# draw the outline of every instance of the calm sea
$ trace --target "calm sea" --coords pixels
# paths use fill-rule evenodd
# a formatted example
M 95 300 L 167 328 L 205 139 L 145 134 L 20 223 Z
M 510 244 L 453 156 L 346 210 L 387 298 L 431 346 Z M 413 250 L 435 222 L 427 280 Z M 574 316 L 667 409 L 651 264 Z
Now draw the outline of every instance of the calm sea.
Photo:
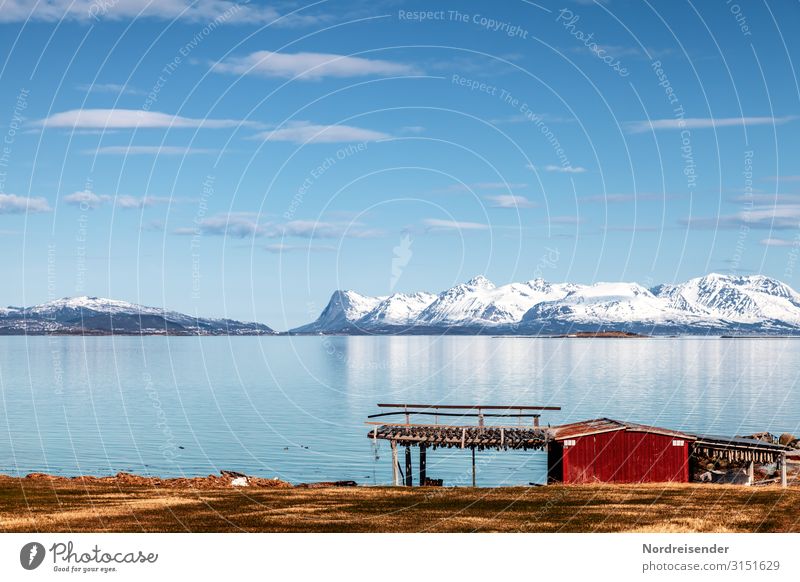
M 19 475 L 37 471 L 66 475 L 105 475 L 123 471 L 162 476 L 205 475 L 224 469 L 292 481 L 353 480 L 365 484 L 391 481 L 389 445 L 372 446 L 364 422 L 378 402 L 519 404 L 561 406 L 562 411 L 544 413 L 543 423 L 557 424 L 589 418 L 607 417 L 711 434 L 745 434 L 763 430 L 800 433 L 800 339 L 514 339 L 481 337 L 278 337 L 258 338 L 0 337 L 0 473 Z M 523 484 L 545 480 L 544 453 L 478 452 L 478 485 Z M 471 482 L 469 451 L 439 449 L 428 454 L 428 475 L 455 485 Z

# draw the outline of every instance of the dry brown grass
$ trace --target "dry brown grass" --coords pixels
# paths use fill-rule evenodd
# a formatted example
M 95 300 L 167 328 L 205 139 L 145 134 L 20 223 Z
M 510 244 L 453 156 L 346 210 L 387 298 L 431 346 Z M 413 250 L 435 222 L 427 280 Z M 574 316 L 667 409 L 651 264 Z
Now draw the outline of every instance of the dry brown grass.
M 487 489 L 395 488 L 371 487 L 308 489 L 294 488 L 166 487 L 108 482 L 0 478 L 0 531 L 51 532 L 108 531 L 118 532 L 225 531 L 270 532 L 618 532 L 800 532 L 800 488 L 693 485 L 601 485 Z

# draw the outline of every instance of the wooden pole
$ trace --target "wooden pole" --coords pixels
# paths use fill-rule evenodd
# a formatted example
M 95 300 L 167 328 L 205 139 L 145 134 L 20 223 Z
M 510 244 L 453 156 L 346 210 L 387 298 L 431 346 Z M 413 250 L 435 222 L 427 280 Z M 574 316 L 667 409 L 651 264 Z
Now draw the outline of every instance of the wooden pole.
M 472 487 L 476 487 L 476 472 L 475 451 L 475 447 L 471 447 L 472 465 Z
M 781 486 L 785 488 L 787 485 L 787 476 L 786 457 L 786 453 L 782 453 L 780 461 L 781 469 Z
M 412 464 L 411 447 L 406 445 L 405 450 L 405 485 L 410 487 L 413 486 Z
M 424 487 L 427 478 L 426 473 L 426 446 L 423 444 L 421 444 L 419 450 L 419 485 Z
M 398 469 L 399 467 L 399 462 L 398 457 L 397 444 L 395 440 L 392 440 L 391 443 L 392 452 L 393 484 L 395 486 L 400 486 Z
M 748 476 L 747 485 L 748 485 L 752 486 L 754 482 L 754 462 L 750 461 L 748 465 Z

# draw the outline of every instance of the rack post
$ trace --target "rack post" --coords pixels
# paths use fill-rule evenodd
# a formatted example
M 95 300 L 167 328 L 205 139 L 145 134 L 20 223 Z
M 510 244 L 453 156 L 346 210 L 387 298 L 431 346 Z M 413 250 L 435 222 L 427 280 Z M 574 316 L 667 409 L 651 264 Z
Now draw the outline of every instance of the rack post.
M 427 479 L 426 472 L 426 446 L 422 443 L 419 448 L 419 485 L 424 486 Z
M 475 451 L 475 447 L 471 447 L 472 465 L 472 488 L 476 487 L 476 470 Z
M 391 443 L 392 452 L 393 484 L 395 486 L 400 486 L 398 469 L 399 465 L 397 446 L 396 440 L 392 440 Z
M 781 466 L 781 486 L 785 488 L 787 485 L 787 477 L 786 456 L 785 452 L 781 454 L 780 464 Z
M 405 485 L 410 487 L 413 486 L 412 463 L 411 447 L 406 445 L 405 450 Z

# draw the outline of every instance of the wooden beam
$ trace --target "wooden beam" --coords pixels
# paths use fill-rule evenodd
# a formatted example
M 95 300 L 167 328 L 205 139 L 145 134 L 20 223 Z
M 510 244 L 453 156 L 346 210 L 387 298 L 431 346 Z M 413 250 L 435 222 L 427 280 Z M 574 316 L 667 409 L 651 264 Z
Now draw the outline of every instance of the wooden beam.
M 748 464 L 748 476 L 747 485 L 753 486 L 754 482 L 754 461 L 751 460 Z
M 419 482 L 420 486 L 424 486 L 427 478 L 426 471 L 426 445 L 420 445 L 419 450 Z
M 392 404 L 380 403 L 376 405 L 382 408 L 421 408 L 444 409 L 482 410 L 554 410 L 561 410 L 561 407 L 551 406 L 513 406 L 471 405 L 455 405 L 433 404 Z
M 786 453 L 782 453 L 780 460 L 781 472 L 780 471 L 781 485 L 783 488 L 787 487 L 787 478 Z
M 405 485 L 409 487 L 413 486 L 412 465 L 411 447 L 406 445 L 405 450 Z
M 476 474 L 475 447 L 471 447 L 472 465 L 472 488 L 476 487 Z
M 397 442 L 393 440 L 391 441 L 392 455 L 393 479 L 393 486 L 400 486 L 399 477 L 399 464 L 397 446 Z

